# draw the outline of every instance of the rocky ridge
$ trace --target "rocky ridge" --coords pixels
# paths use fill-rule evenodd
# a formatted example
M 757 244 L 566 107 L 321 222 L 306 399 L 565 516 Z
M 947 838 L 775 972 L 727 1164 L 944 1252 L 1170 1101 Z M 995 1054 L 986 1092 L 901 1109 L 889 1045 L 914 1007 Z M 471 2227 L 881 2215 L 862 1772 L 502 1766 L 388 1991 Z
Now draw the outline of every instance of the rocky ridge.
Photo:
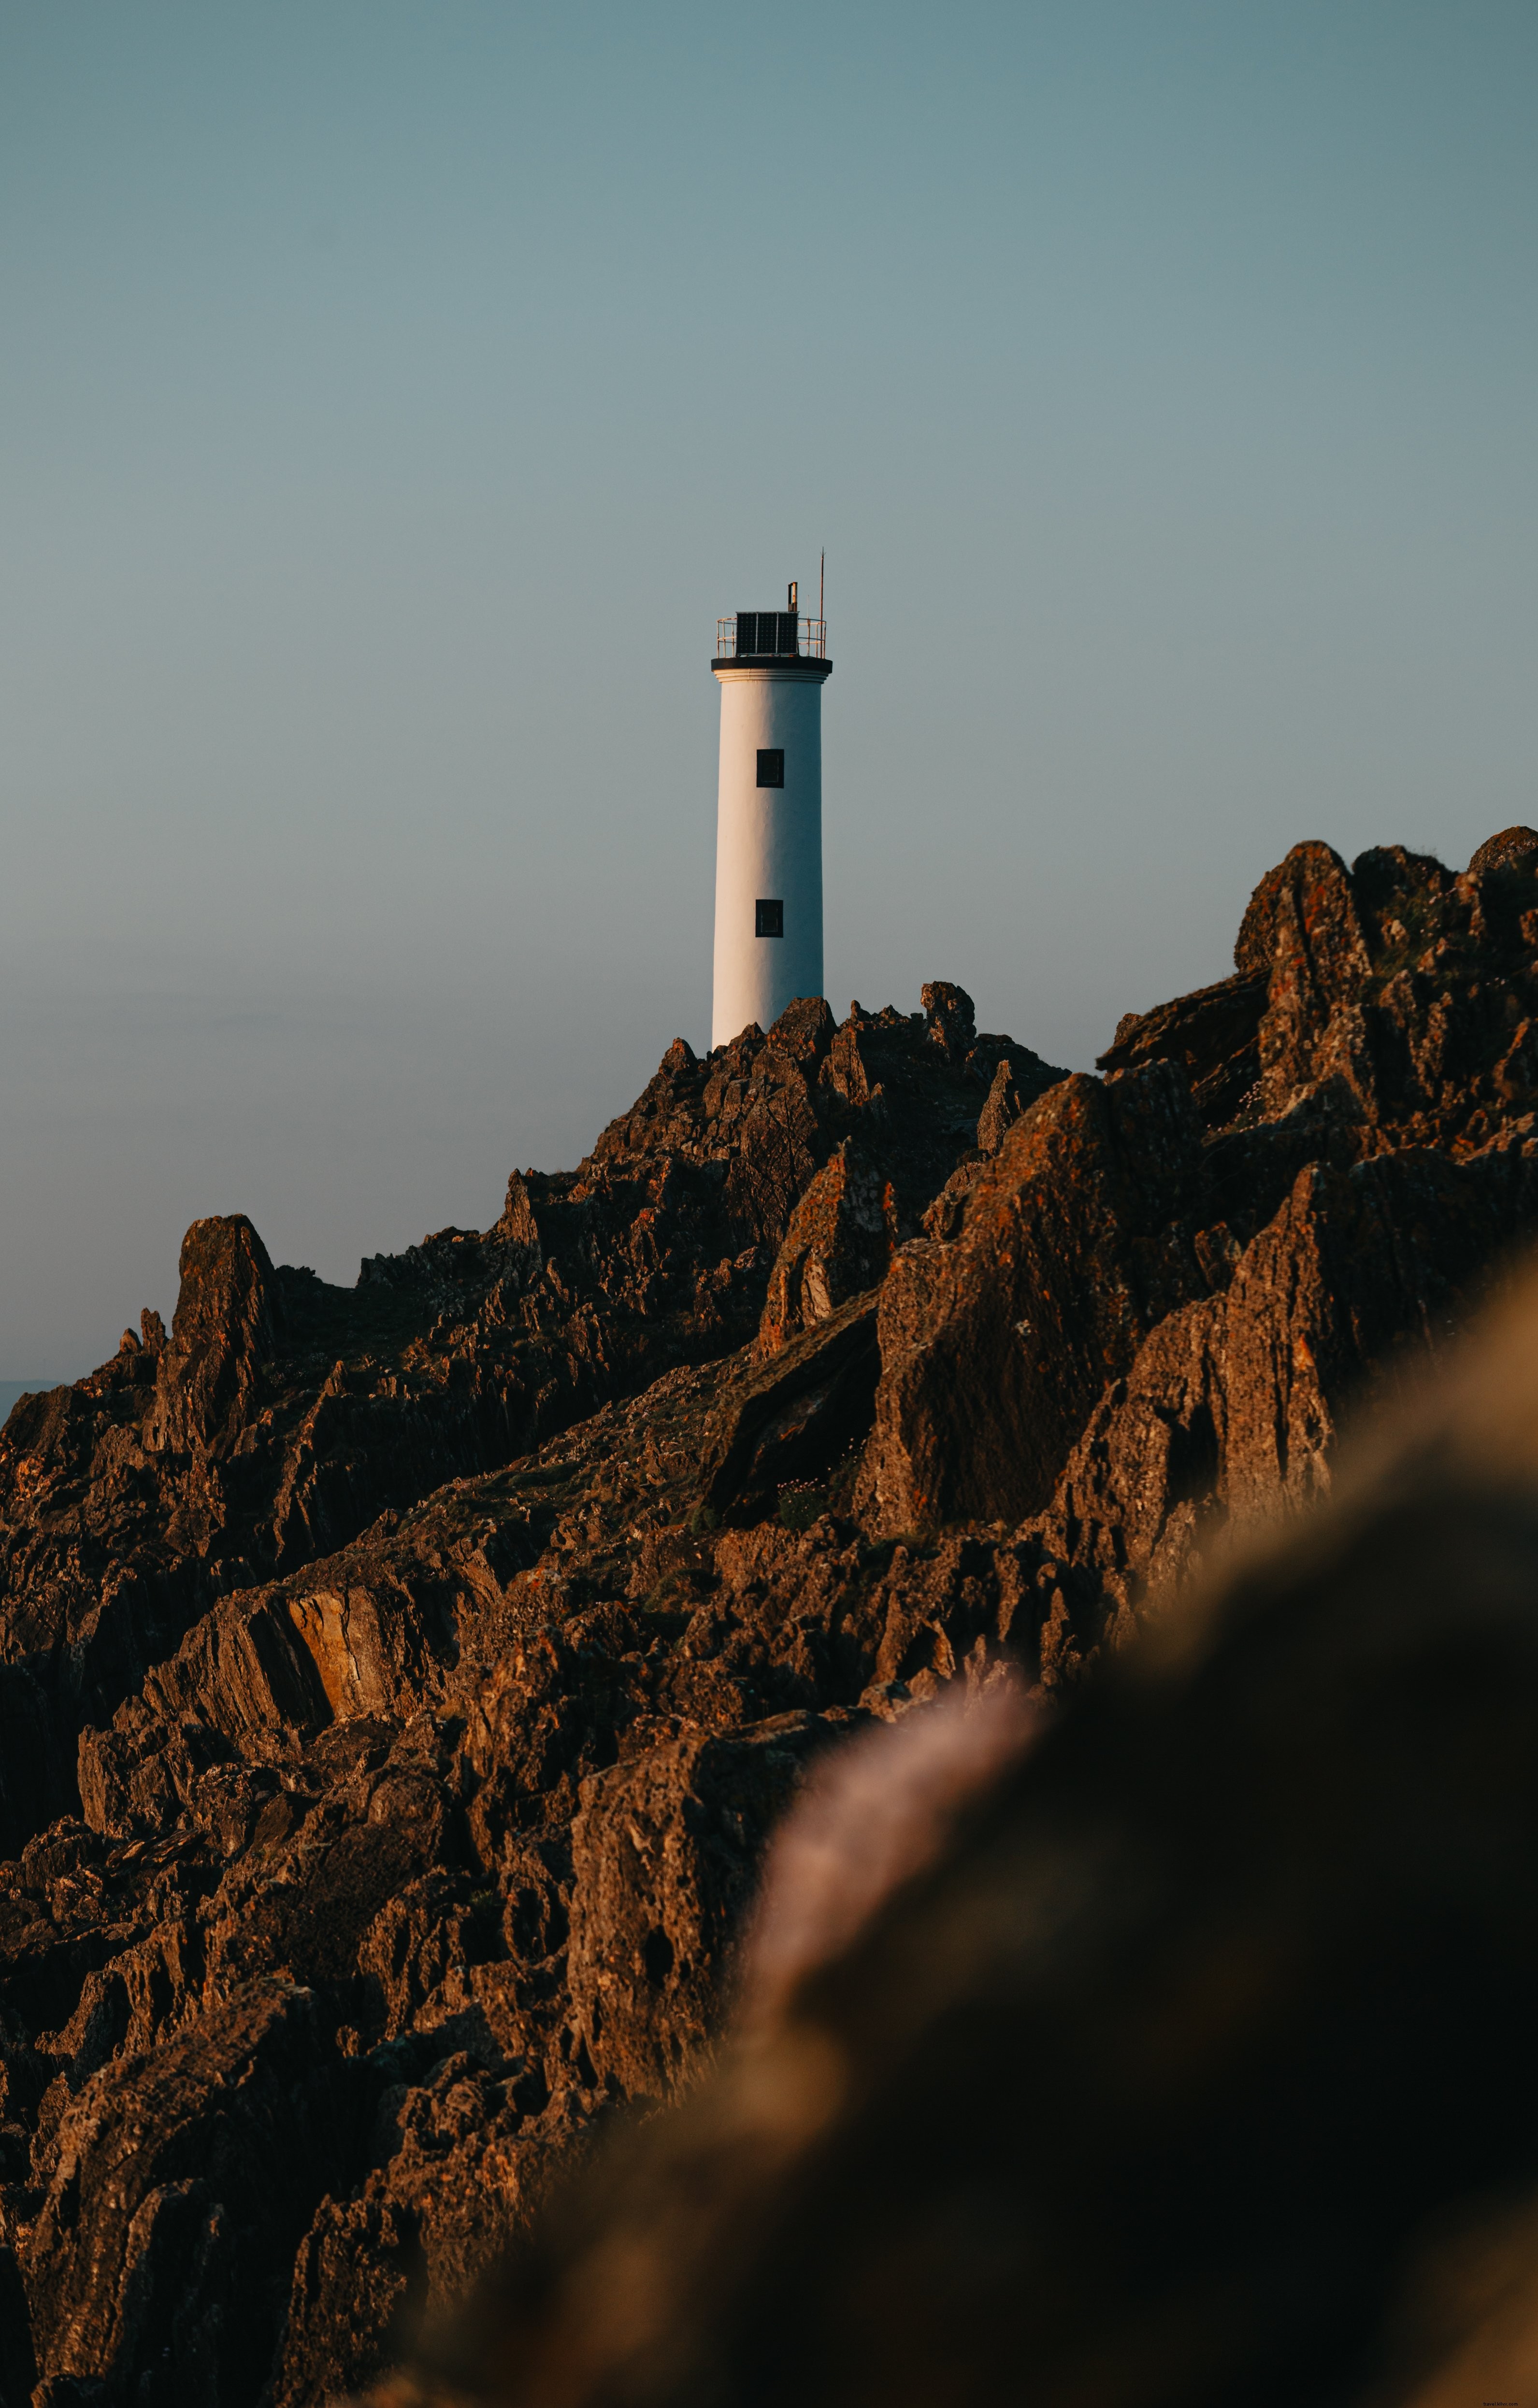
M 763 1842 L 814 1756 L 855 1728 L 1018 1661 L 1042 1697 L 1063 1698 L 1235 1529 L 1327 1491 L 1341 1417 L 1445 1338 L 1538 1211 L 1538 834 L 1512 830 L 1457 875 L 1423 854 L 1300 845 L 1256 890 L 1229 981 L 1120 1024 L 1099 1079 L 1059 1073 L 1005 1037 L 979 1037 L 963 990 L 937 983 L 915 1016 L 805 1003 L 700 1061 L 681 1042 L 575 1174 L 514 1174 L 500 1221 L 367 1263 L 352 1292 L 277 1266 L 241 1217 L 194 1225 L 171 1333 L 151 1316 L 89 1380 L 18 1405 L 0 1440 L 0 2400 L 300 2406 L 367 2382 L 398 2353 L 407 2325 L 462 2295 L 601 2111 L 668 2092 L 710 2039 Z

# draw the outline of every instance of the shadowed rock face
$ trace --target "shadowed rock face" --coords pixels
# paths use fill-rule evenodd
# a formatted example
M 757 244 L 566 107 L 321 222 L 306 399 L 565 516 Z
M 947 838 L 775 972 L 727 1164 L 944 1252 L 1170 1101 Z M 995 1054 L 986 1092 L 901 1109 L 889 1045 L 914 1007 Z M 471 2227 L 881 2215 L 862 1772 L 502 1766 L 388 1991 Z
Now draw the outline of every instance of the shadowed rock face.
M 921 1240 L 901 1250 L 883 1288 L 879 1326 L 883 1372 L 859 1495 L 876 1526 L 892 1532 L 959 1519 L 1015 1519 L 1045 1503 L 1094 1399 L 1128 1368 L 1152 1323 L 1207 1285 L 1191 1242 L 1188 1208 L 1199 1182 L 1201 1152 L 1184 1079 L 1163 1063 L 1105 1085 L 1082 1075 L 1064 1080 L 1028 1109 L 971 1189 L 959 1232 L 952 1241 Z
M 770 1829 L 790 1802 L 809 1759 L 841 1732 L 838 1719 L 800 1713 L 774 1717 L 738 1735 L 683 1738 L 587 1779 L 572 1830 L 573 1905 L 567 1969 L 576 2032 L 593 2063 L 631 2098 L 666 2097 L 687 2063 L 709 2042 L 721 2018 L 725 1971 L 752 1895 L 754 1864 Z
M 55 2168 L 28 2236 L 24 2272 L 38 2334 L 37 2363 L 43 2376 L 93 2376 L 108 2368 L 121 2394 L 157 2405 L 196 2397 L 214 2407 L 249 2396 L 252 2360 L 266 2358 L 276 2315 L 285 2300 L 294 2252 L 309 2221 L 314 2189 L 335 2177 L 339 2162 L 336 2086 L 328 2082 L 309 1995 L 260 1984 L 144 2058 L 117 2057 L 107 2079 L 87 2079 L 58 2120 Z
M 980 1035 L 965 992 L 936 982 L 915 1015 L 805 1003 L 700 1061 L 681 1042 L 574 1174 L 514 1173 L 497 1223 L 368 1262 L 349 1292 L 269 1259 L 239 1215 L 194 1226 L 170 1338 L 151 1315 L 88 1381 L 20 1404 L 0 1438 L 0 2386 L 130 2402 L 151 2366 L 170 2397 L 297 2408 L 371 2379 L 414 2316 L 440 2317 L 507 2243 L 597 2116 L 682 2082 L 720 2018 L 765 1836 L 827 1747 L 944 1696 L 990 1694 L 1006 1665 L 1071 1720 L 1161 1594 L 1203 1577 L 1238 1532 L 1329 1499 L 1341 1426 L 1461 1326 L 1498 1262 L 1537 1226 L 1538 851 L 1511 831 L 1462 875 L 1394 848 L 1344 867 L 1326 846 L 1301 846 L 1257 890 L 1230 981 L 1121 1022 L 1101 1079 L 1056 1073 L 1011 1039 Z M 133 2131 L 160 2205 L 94 2174 L 81 2120 Z M 198 2108 L 224 2084 L 258 2101 L 271 2064 L 303 2110 Z M 220 2269 L 248 2226 L 257 2280 L 236 2312 Z M 157 2303 L 171 2259 L 197 2268 L 181 2320 Z
M 156 1405 L 145 1432 L 149 1446 L 192 1453 L 216 1449 L 235 1439 L 250 1419 L 261 1372 L 275 1354 L 287 1317 L 280 1287 L 263 1242 L 245 1215 L 196 1221 L 184 1237 L 180 1262 L 180 1291 L 169 1346 L 158 1350 Z
M 852 1139 L 844 1139 L 811 1182 L 795 1208 L 770 1275 L 769 1294 L 759 1329 L 759 1348 L 767 1356 L 782 1349 L 800 1329 L 811 1328 L 852 1297 L 877 1286 L 885 1272 L 898 1237 L 899 1220 L 892 1183 Z

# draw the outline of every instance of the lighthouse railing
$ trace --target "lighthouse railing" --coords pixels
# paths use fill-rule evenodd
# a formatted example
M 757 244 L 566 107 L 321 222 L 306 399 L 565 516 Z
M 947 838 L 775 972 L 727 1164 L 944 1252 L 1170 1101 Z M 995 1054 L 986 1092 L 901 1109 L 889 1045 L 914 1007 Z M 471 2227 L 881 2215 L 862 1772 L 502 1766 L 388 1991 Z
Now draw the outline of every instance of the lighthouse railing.
M 798 656 L 822 659 L 826 657 L 826 623 L 825 619 L 802 618 L 798 623 Z M 716 659 L 723 661 L 734 658 L 738 655 L 738 619 L 735 614 L 717 619 Z M 750 651 L 744 657 L 752 659 L 768 659 L 771 654 Z

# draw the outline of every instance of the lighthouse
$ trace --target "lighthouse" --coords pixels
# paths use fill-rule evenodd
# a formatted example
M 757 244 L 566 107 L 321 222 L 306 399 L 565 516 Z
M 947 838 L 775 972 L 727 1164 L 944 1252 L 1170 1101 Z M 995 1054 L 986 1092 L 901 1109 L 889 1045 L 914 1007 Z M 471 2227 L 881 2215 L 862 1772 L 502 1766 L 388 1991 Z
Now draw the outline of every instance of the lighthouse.
M 792 1000 L 823 993 L 823 916 L 821 817 L 821 693 L 832 666 L 826 653 L 826 621 L 798 616 L 797 584 L 790 584 L 786 610 L 740 612 L 718 621 L 716 655 L 711 663 L 721 695 L 712 1046 L 728 1042 L 754 1022 L 766 1031 Z

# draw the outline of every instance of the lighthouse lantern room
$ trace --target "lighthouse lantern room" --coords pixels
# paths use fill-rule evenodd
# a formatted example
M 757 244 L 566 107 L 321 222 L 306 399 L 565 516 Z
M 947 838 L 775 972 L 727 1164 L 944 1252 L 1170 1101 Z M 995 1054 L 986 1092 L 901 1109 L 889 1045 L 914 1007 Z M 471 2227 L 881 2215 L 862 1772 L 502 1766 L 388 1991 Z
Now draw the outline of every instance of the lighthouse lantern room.
M 824 620 L 799 617 L 797 584 L 790 584 L 785 611 L 740 612 L 717 622 L 717 649 L 712 666 L 721 690 L 712 1022 L 712 1047 L 727 1042 L 754 1022 L 766 1030 L 792 1000 L 823 993 L 820 708 L 822 686 L 830 673 Z

